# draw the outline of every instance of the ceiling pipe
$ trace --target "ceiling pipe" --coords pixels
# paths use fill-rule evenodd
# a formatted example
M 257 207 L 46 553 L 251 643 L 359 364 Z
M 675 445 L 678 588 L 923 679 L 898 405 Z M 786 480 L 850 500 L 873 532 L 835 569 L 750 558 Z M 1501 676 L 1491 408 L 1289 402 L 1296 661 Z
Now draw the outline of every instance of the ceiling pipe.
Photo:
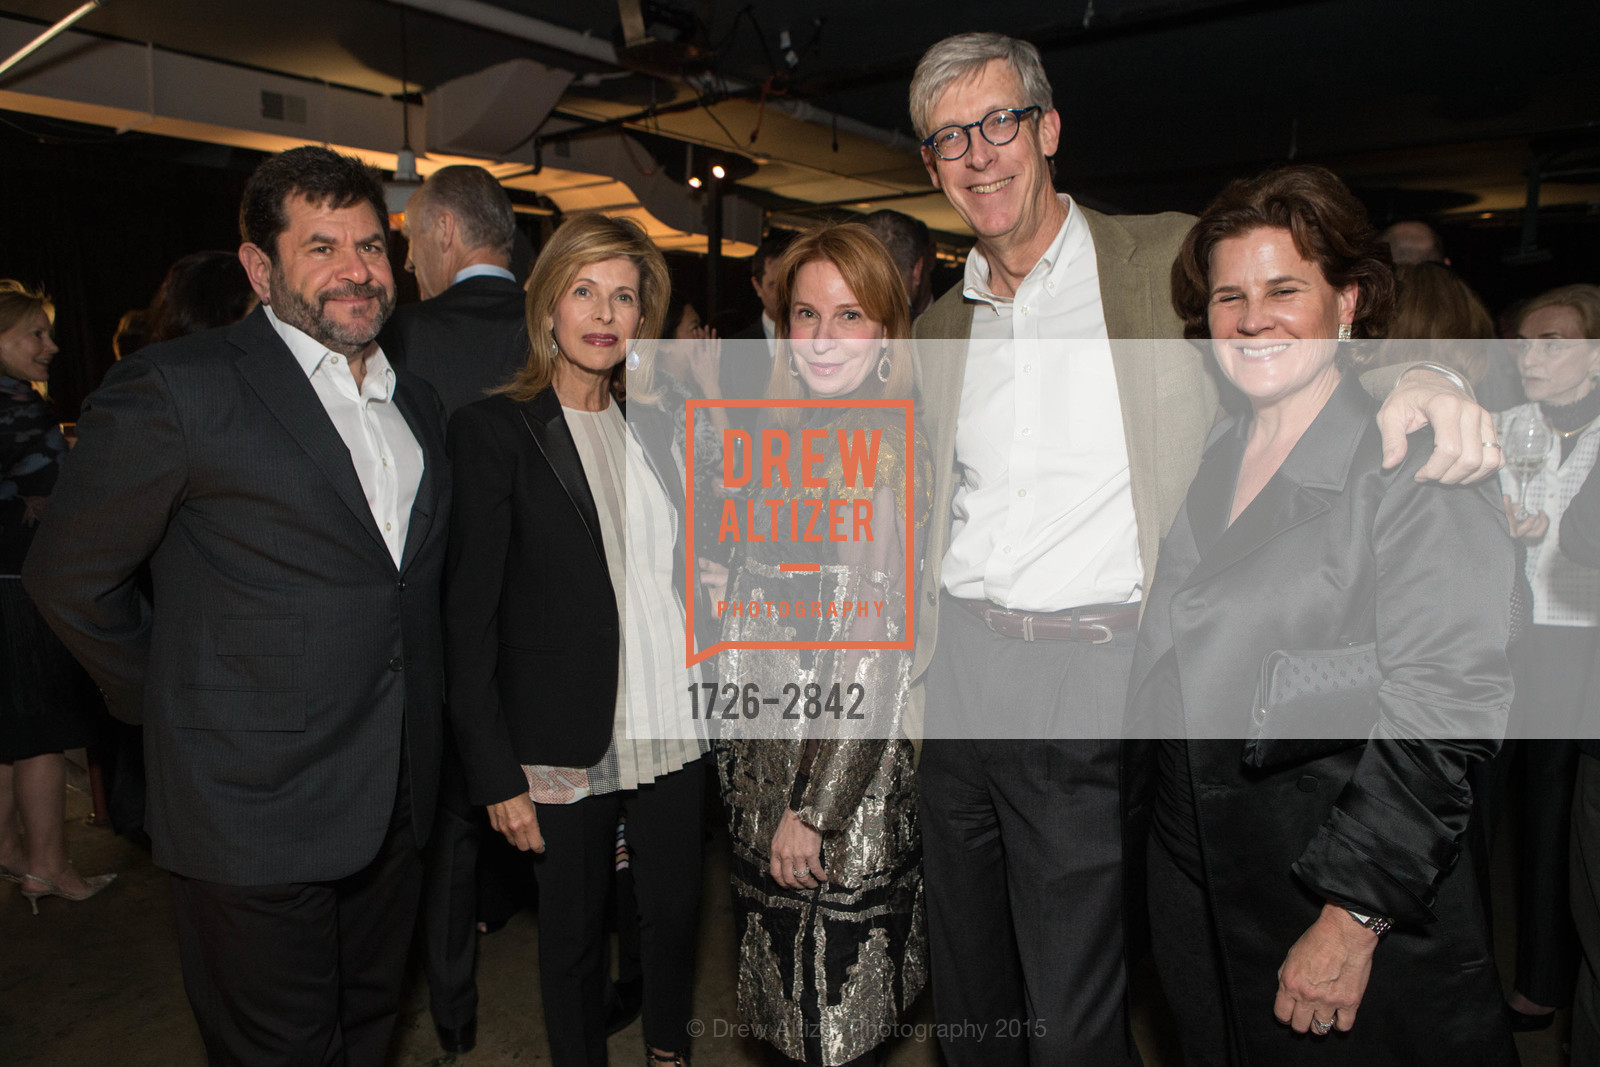
M 612 42 L 507 10 L 476 0 L 394 0 L 399 4 L 619 67 L 623 65 Z M 794 98 L 768 98 L 767 106 L 799 120 L 835 128 L 897 149 L 916 150 L 916 142 L 895 131 L 883 129 Z M 623 126 L 639 118 L 692 109 L 719 99 L 757 97 L 761 87 L 727 79 L 722 80 L 723 92 L 713 92 L 686 79 L 686 83 L 700 95 L 698 99 L 649 109 L 636 115 L 590 125 L 596 129 Z M 764 154 L 758 146 L 746 146 L 741 150 L 754 154 Z
M 394 0 L 401 5 L 547 46 L 565 52 L 612 65 L 618 65 L 616 50 L 610 41 L 507 10 L 476 0 Z
M 103 5 L 106 0 L 89 0 L 50 27 L 28 44 L 0 63 L 0 77 L 13 67 L 90 13 Z

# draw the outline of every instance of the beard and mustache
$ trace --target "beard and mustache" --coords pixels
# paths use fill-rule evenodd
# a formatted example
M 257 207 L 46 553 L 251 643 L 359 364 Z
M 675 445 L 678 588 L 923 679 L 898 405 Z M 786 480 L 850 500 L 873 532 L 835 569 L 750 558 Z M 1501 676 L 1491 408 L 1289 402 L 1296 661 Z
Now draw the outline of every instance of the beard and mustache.
M 375 337 L 395 308 L 396 299 L 393 289 L 372 283 L 346 284 L 322 290 L 309 299 L 293 288 L 284 274 L 274 264 L 269 282 L 272 311 L 283 321 L 299 329 L 331 350 L 346 356 L 357 356 Z M 368 322 L 341 322 L 327 315 L 325 310 L 328 300 L 368 297 L 377 300 L 377 314 Z

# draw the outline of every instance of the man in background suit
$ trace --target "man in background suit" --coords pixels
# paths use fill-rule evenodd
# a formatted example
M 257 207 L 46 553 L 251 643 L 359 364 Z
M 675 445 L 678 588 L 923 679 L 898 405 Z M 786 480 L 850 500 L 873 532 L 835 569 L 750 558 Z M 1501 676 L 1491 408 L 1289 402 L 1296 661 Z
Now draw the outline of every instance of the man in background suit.
M 477 166 L 457 165 L 436 170 L 406 204 L 404 231 L 409 241 L 407 267 L 414 273 L 424 300 L 400 308 L 384 328 L 379 341 L 392 360 L 438 390 L 448 416 L 509 380 L 526 363 L 529 342 L 525 324 L 525 295 L 509 268 L 516 228 L 511 200 L 489 172 Z M 438 819 L 426 853 L 421 928 L 423 962 L 437 1035 L 444 1052 L 463 1053 L 475 1047 L 478 993 L 475 981 L 477 869 L 484 813 L 469 803 L 458 754 L 447 732 L 443 757 Z
M 763 397 L 766 393 L 773 355 L 776 350 L 777 272 L 770 269 L 782 255 L 794 237 L 793 231 L 775 230 L 764 237 L 750 261 L 752 286 L 761 301 L 763 311 L 760 318 L 745 329 L 726 338 L 737 344 L 723 346 L 720 367 L 721 397 L 729 399 L 749 399 Z M 751 342 L 765 341 L 764 351 Z
M 399 308 L 383 330 L 379 342 L 395 364 L 421 377 L 437 390 L 448 414 L 485 396 L 487 391 L 508 381 L 526 362 L 528 342 L 524 319 L 524 293 L 510 269 L 516 227 L 510 199 L 488 171 L 476 166 L 458 165 L 439 169 L 415 192 L 406 206 L 404 232 L 409 242 L 406 266 L 415 275 L 423 301 Z
M 146 348 L 115 365 L 90 402 L 23 579 L 50 623 L 96 679 L 119 718 L 144 724 L 149 782 L 147 825 L 156 863 L 170 870 L 185 986 L 212 1063 L 381 1065 L 397 1013 L 421 878 L 420 851 L 433 821 L 442 727 L 440 585 L 450 498 L 441 406 L 430 387 L 390 365 L 374 339 L 394 304 L 382 188 L 375 170 L 324 148 L 304 146 L 265 161 L 248 181 L 241 210 L 241 259 L 263 306 L 237 325 Z M 141 595 L 136 575 L 149 563 L 153 598 Z
M 917 605 L 913 706 L 926 706 L 920 794 L 935 1016 L 952 1034 L 940 1040 L 949 1064 L 1139 1062 L 1126 1022 L 1126 928 L 1141 925 L 1141 843 L 1125 799 L 1138 796 L 1139 746 L 1124 747 L 1117 738 L 1143 592 L 1149 589 L 1158 548 L 1194 475 L 1204 439 L 1217 413 L 1217 391 L 1199 352 L 1125 342 L 1183 336 L 1168 292 L 1172 261 L 1193 219 L 1177 214 L 1113 217 L 1091 211 L 1053 189 L 1051 165 L 1062 125 L 1036 48 L 1000 34 L 976 33 L 939 41 L 921 59 L 909 95 L 930 178 L 978 236 L 962 282 L 917 320 L 918 380 L 936 480 Z M 1404 455 L 1404 434 L 1432 418 L 1439 447 L 1423 473 L 1455 482 L 1496 469 L 1489 416 L 1438 376 L 1415 372 L 1392 395 L 1380 420 L 1390 465 Z M 1080 737 L 1083 721 L 1102 724 L 1100 737 Z M 1038 347 L 1064 338 L 1080 342 L 1064 351 Z

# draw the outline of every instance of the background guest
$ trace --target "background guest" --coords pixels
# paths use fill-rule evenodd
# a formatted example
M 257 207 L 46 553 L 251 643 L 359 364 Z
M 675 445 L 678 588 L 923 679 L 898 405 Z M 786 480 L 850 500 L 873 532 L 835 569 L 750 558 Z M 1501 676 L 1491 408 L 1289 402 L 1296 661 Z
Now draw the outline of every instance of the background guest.
M 1507 348 L 1493 342 L 1497 336 L 1492 316 L 1471 288 L 1448 267 L 1435 261 L 1396 265 L 1396 308 L 1386 336 L 1393 340 L 1427 340 L 1440 342 L 1429 346 L 1386 346 L 1386 362 L 1424 359 L 1442 363 L 1455 369 L 1472 385 L 1480 403 L 1489 411 L 1500 411 L 1524 400 L 1516 370 Z
M 461 409 L 451 420 L 450 447 L 457 478 L 445 604 L 449 659 L 448 700 L 472 802 L 488 806 L 491 825 L 518 849 L 535 851 L 540 901 L 540 976 L 552 1059 L 557 1065 L 605 1064 L 605 890 L 612 878 L 617 822 L 624 811 L 640 921 L 645 1041 L 657 1063 L 686 1062 L 700 881 L 704 741 L 673 731 L 693 675 L 685 669 L 683 605 L 673 596 L 676 528 L 670 488 L 679 478 L 648 458 L 609 394 L 611 375 L 639 338 L 657 336 L 666 312 L 669 278 L 660 253 L 632 221 L 582 213 L 567 218 L 541 253 L 529 281 L 526 317 L 531 347 L 524 369 L 496 395 Z M 631 386 L 648 402 L 651 383 L 643 378 Z
M 234 324 L 243 318 L 260 303 L 237 254 L 223 251 L 202 251 L 183 257 L 173 264 L 158 290 L 149 310 L 149 344 L 169 340 L 206 330 Z
M 1444 253 L 1441 237 L 1429 224 L 1416 220 L 1404 220 L 1392 224 L 1381 233 L 1378 239 L 1389 247 L 1391 259 L 1394 264 L 1411 264 L 1427 262 L 1438 262 L 1449 266 L 1450 260 Z
M 899 271 L 909 299 L 913 319 L 931 303 L 932 270 L 935 260 L 935 246 L 928 226 L 920 220 L 906 214 L 888 209 L 882 209 L 863 216 L 860 220 L 885 246 Z
M 1600 342 L 1600 287 L 1573 284 L 1544 293 L 1524 305 L 1518 321 L 1518 365 L 1528 403 L 1505 410 L 1497 418 L 1508 449 L 1516 449 L 1515 424 L 1544 422 L 1551 430 L 1542 465 L 1527 478 L 1525 518 L 1514 509 L 1521 495 L 1512 469 L 1501 472 L 1509 531 L 1527 547 L 1525 571 L 1533 593 L 1532 627 L 1515 657 L 1517 722 L 1528 723 L 1531 735 L 1511 744 L 1495 766 L 1496 788 L 1514 798 L 1517 886 L 1517 965 L 1509 1007 L 1517 1030 L 1543 1029 L 1551 1023 L 1554 1010 L 1571 1002 L 1580 957 L 1568 894 L 1569 833 L 1579 750 L 1570 738 L 1577 736 L 1591 652 L 1600 623 L 1600 576 L 1563 556 L 1552 533 L 1600 456 Z
M 23 589 L 19 575 L 49 501 L 67 446 L 50 406 L 32 386 L 47 380 L 49 363 L 58 350 L 52 337 L 53 305 L 46 296 L 11 279 L 0 279 L 0 623 L 0 835 L 0 879 L 18 884 L 38 914 L 38 899 L 49 896 L 82 902 L 106 887 L 116 875 L 81 876 L 66 856 L 64 837 L 66 766 L 64 750 L 89 744 L 93 730 L 84 710 L 86 696 L 78 668 Z

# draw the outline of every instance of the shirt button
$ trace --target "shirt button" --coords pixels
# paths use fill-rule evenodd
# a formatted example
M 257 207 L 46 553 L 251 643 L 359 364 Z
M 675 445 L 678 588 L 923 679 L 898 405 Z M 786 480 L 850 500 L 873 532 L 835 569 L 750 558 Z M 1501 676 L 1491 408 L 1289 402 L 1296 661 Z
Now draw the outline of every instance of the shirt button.
M 1026 315 L 1030 312 L 1028 306 L 1024 305 L 1019 310 L 1021 315 Z
M 1011 546 L 1007 545 L 1002 548 L 1003 554 L 1010 555 L 1012 550 Z
M 389 461 L 387 457 L 383 457 L 382 464 L 385 468 L 389 465 Z
M 1020 432 L 1023 437 L 1029 436 L 1031 431 L 1029 427 L 1023 427 Z
M 331 364 L 337 365 L 340 361 L 338 355 L 332 355 L 329 357 Z
M 386 521 L 384 528 L 386 532 L 392 531 L 392 524 Z
M 400 673 L 403 669 L 403 660 L 399 657 L 395 657 L 389 661 L 388 665 L 391 672 Z
M 1020 498 L 1025 498 L 1027 495 L 1027 491 L 1024 489 L 1019 489 L 1016 495 Z
M 1031 373 L 1031 364 L 1024 364 L 1023 369 L 1022 367 L 1024 373 Z

